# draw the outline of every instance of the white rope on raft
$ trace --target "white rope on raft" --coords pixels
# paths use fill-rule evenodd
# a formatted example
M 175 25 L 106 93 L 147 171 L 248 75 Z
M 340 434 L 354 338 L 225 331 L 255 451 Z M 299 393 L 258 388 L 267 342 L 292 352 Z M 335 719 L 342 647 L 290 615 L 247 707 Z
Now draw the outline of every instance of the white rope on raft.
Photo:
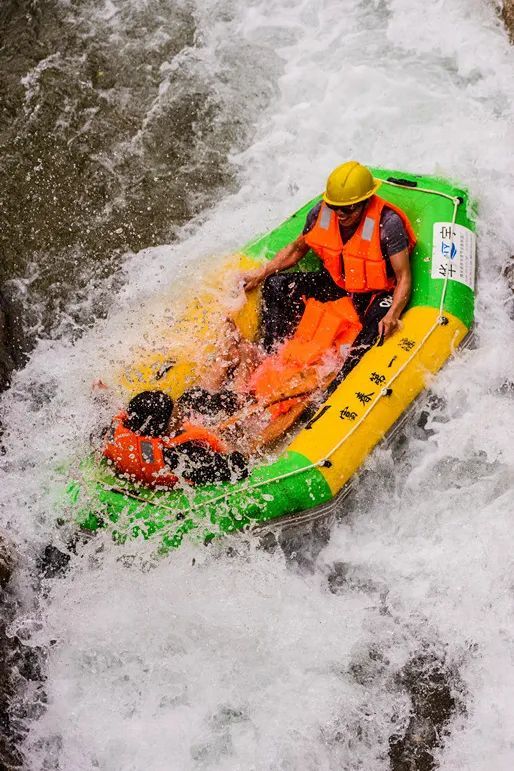
M 350 431 L 325 454 L 322 458 L 307 465 L 276 476 L 271 478 L 251 483 L 233 490 L 227 490 L 207 500 L 188 506 L 184 514 L 188 514 L 224 500 L 236 494 L 245 493 L 295 476 L 326 465 L 332 455 L 340 449 L 351 437 L 384 396 L 389 396 L 391 386 L 403 372 L 439 326 L 446 323 L 443 313 L 449 278 L 449 273 L 448 269 L 452 248 L 448 252 L 446 267 L 446 273 L 442 288 L 439 309 L 439 314 L 433 324 L 399 369 L 384 386 L 379 394 L 355 423 Z M 462 201 L 460 197 L 451 195 L 435 190 L 417 187 L 413 187 L 411 190 L 445 197 L 453 202 L 453 212 L 451 226 L 451 247 L 454 246 L 454 228 L 458 208 Z M 146 502 L 177 514 L 176 509 L 162 503 L 144 499 Z M 383 184 L 399 187 L 406 187 L 401 184 L 384 180 Z M 131 496 L 128 491 L 123 494 Z

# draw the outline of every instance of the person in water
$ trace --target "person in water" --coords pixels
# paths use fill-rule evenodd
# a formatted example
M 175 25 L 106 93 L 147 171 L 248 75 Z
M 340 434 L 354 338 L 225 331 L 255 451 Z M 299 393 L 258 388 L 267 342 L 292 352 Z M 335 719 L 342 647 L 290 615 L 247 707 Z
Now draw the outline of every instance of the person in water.
M 400 316 L 410 298 L 411 286 L 410 253 L 415 243 L 415 235 L 407 217 L 401 209 L 385 201 L 376 194 L 381 182 L 374 179 L 368 169 L 354 160 L 340 165 L 329 175 L 323 199 L 308 212 L 302 234 L 277 253 L 274 259 L 244 276 L 245 291 L 250 291 L 263 282 L 262 304 L 263 345 L 268 352 L 291 334 L 301 318 L 305 298 L 314 298 L 325 303 L 348 295 L 352 300 L 363 327 L 345 364 L 345 372 L 349 371 L 377 338 L 385 339 L 397 331 Z M 287 269 L 293 267 L 306 255 L 310 248 L 320 257 L 323 264 L 320 270 L 312 272 L 283 273 Z
M 116 415 L 104 441 L 103 454 L 114 466 L 117 472 L 147 486 L 170 488 L 175 486 L 181 478 L 193 485 L 206 484 L 241 479 L 247 475 L 247 464 L 243 455 L 236 451 L 229 452 L 227 445 L 210 430 L 187 422 L 184 418 L 187 411 L 187 403 L 180 409 L 174 409 L 174 402 L 167 394 L 158 390 L 143 391 L 131 399 L 126 410 Z

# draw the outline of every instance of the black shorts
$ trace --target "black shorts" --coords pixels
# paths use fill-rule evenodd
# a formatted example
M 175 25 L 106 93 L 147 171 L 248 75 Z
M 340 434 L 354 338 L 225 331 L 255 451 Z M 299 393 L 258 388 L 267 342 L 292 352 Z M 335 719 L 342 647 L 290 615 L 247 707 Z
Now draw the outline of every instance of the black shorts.
M 349 295 L 352 299 L 363 327 L 354 342 L 336 382 L 341 382 L 363 356 L 375 343 L 378 337 L 378 324 L 392 306 L 393 291 L 381 291 L 374 293 L 354 293 Z
M 323 302 L 336 300 L 348 295 L 345 291 L 336 285 L 328 272 L 324 268 L 313 272 L 277 273 L 267 278 L 264 283 L 262 293 L 262 343 L 266 351 L 270 352 L 276 344 L 293 334 L 299 322 L 305 307 L 304 298 L 313 298 Z

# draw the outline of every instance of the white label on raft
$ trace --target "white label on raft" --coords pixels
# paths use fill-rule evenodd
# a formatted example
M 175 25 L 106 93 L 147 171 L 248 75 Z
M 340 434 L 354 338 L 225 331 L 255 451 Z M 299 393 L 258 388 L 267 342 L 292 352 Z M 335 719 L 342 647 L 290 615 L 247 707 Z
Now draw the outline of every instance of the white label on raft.
M 468 228 L 458 224 L 453 224 L 453 238 L 451 222 L 435 222 L 433 228 L 432 278 L 444 279 L 447 275 L 451 279 L 459 282 L 474 290 L 475 284 L 475 266 L 476 238 L 475 233 Z

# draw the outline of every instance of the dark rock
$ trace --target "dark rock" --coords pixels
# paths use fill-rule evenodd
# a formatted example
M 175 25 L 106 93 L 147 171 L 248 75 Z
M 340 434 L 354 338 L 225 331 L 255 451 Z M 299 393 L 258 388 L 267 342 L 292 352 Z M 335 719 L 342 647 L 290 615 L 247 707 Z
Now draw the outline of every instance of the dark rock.
M 11 717 L 9 711 L 14 690 L 13 673 L 13 657 L 18 643 L 6 634 L 6 627 L 12 616 L 10 597 L 6 589 L 9 583 L 15 564 L 14 549 L 5 533 L 0 531 L 0 768 L 9 771 L 22 768 L 22 759 L 16 748 L 17 741 L 13 734 L 11 726 Z
M 17 666 L 17 653 L 19 649 L 19 641 L 15 638 L 11 638 L 6 632 L 7 622 L 11 617 L 9 607 L 5 600 L 5 593 L 3 589 L 0 601 L 0 612 L 1 616 L 0 625 L 0 769 L 8 771 L 23 768 L 22 758 L 16 747 L 21 737 L 13 727 L 11 710 L 12 706 L 12 698 L 16 688 L 15 679 L 19 677 Z
M 10 377 L 14 367 L 14 360 L 12 348 L 12 320 L 7 301 L 1 292 L 0 295 L 0 391 L 5 389 L 10 384 Z
M 253 115 L 247 110 L 236 120 L 231 98 L 237 94 L 237 84 L 219 90 L 216 76 L 197 66 L 202 60 L 202 40 L 196 33 L 196 18 L 187 4 L 158 2 L 119 8 L 119 37 L 82 3 L 62 3 L 57 0 L 4 0 L 0 5 L 0 148 L 0 282 L 23 282 L 25 347 L 30 349 L 37 337 L 54 329 L 64 314 L 69 331 L 76 334 L 108 310 L 113 299 L 107 283 L 124 281 L 118 270 L 124 253 L 175 240 L 178 228 L 217 201 L 221 192 L 237 184 L 235 169 L 229 157 L 235 147 L 243 147 L 254 130 Z M 264 81 L 261 107 L 273 93 Z M 228 62 L 221 77 L 232 78 L 233 69 Z M 137 44 L 138 37 L 154 41 L 151 46 Z
M 43 578 L 55 578 L 61 576 L 65 571 L 70 559 L 70 555 L 49 544 L 46 547 L 39 561 L 39 572 Z
M 0 629 L 0 769 L 17 769 L 26 768 L 22 755 L 18 749 L 25 734 L 24 722 L 27 718 L 38 719 L 45 707 L 46 697 L 44 691 L 42 669 L 44 658 L 43 652 L 39 649 L 24 645 L 19 638 L 10 636 L 6 630 L 7 625 L 1 621 Z M 29 696 L 24 704 L 22 695 L 28 683 L 32 684 L 28 690 Z M 13 695 L 18 694 L 19 698 L 14 704 Z
M 277 541 L 286 558 L 292 565 L 302 571 L 313 572 L 315 568 L 317 558 L 329 541 L 332 521 L 328 518 L 311 521 L 297 526 L 282 527 L 278 532 Z
M 458 675 L 442 658 L 429 651 L 412 658 L 403 669 L 398 678 L 398 684 L 408 692 L 412 703 L 412 710 L 409 723 L 403 736 L 391 736 L 389 753 L 391 769 L 395 771 L 433 771 L 436 766 L 433 752 L 443 746 L 447 725 L 457 710 L 464 710 L 463 704 L 456 694 L 458 692 L 455 683 L 463 690 Z
M 508 379 L 501 384 L 497 390 L 500 394 L 510 396 L 514 396 L 514 382 Z
M 505 266 L 502 272 L 506 280 L 508 286 L 510 290 L 514 293 L 514 256 L 512 256 L 509 261 Z
M 390 663 L 386 656 L 377 646 L 371 645 L 368 649 L 361 652 L 360 656 L 356 657 L 349 665 L 349 672 L 355 681 L 361 685 L 367 687 L 373 683 L 376 679 L 386 673 Z
M 14 551 L 13 547 L 5 533 L 0 530 L 0 589 L 5 589 L 11 577 L 15 562 Z
M 511 42 L 514 44 L 514 0 L 504 0 L 502 5 L 501 16 L 507 28 Z
M 349 573 L 349 564 L 339 561 L 334 563 L 327 578 L 328 587 L 330 592 L 337 595 L 343 593 L 347 588 Z
M 514 320 L 514 256 L 512 256 L 509 261 L 504 267 L 502 271 L 502 274 L 506 282 L 509 289 L 513 296 L 509 299 L 508 310 L 510 318 Z
M 45 707 L 46 698 L 44 690 L 44 668 L 45 654 L 42 649 L 26 644 L 8 628 L 17 613 L 17 600 L 9 583 L 16 566 L 16 557 L 14 548 L 6 534 L 0 531 L 0 771 L 12 771 L 27 768 L 19 748 L 26 732 L 24 725 L 27 718 L 36 719 L 41 714 Z

